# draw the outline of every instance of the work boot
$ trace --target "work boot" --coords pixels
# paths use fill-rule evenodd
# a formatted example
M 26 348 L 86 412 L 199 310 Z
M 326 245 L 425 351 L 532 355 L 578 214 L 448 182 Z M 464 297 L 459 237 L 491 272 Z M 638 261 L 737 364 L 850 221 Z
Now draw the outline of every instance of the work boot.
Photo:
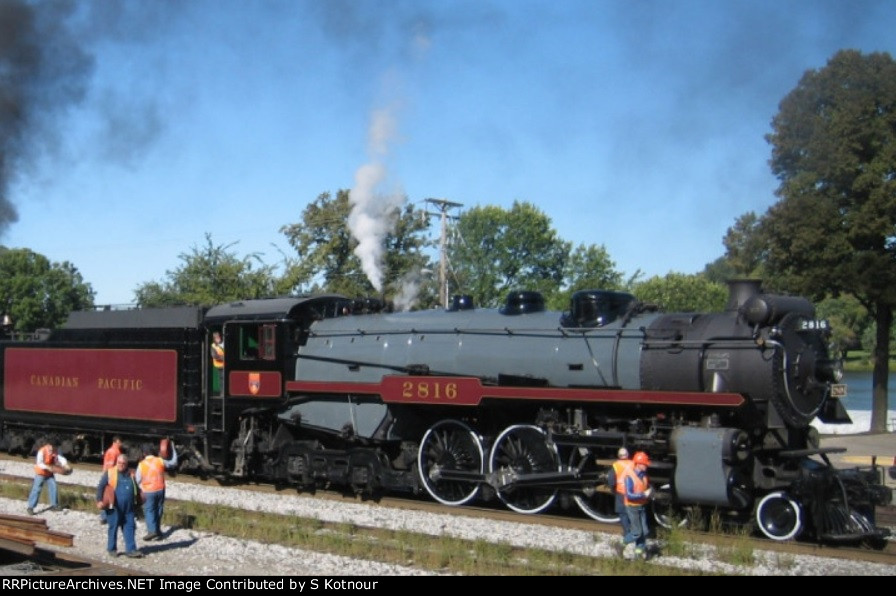
M 28 506 L 27 510 L 26 510 L 29 515 L 35 515 L 33 508 L 29 507 Z
M 135 550 L 133 551 L 129 551 L 125 553 L 125 556 L 131 558 L 143 558 L 144 554 L 139 550 Z

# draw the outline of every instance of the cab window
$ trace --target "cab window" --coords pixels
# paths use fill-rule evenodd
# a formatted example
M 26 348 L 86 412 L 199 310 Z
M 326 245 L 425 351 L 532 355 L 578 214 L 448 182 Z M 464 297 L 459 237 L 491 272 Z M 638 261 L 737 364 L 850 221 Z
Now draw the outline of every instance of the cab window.
M 275 360 L 277 352 L 276 349 L 276 324 L 259 324 L 257 325 L 245 325 L 240 327 L 239 338 L 239 354 L 241 360 Z

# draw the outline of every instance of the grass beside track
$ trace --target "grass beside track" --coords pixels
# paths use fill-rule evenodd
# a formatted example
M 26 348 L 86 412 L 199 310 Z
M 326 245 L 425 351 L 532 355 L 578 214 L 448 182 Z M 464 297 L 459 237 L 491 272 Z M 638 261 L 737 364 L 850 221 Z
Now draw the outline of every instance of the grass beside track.
M 515 547 L 507 544 L 447 537 L 437 537 L 427 534 L 366 527 L 342 523 L 331 523 L 314 519 L 243 510 L 229 507 L 165 499 L 165 519 L 182 527 L 237 538 L 331 554 L 411 567 L 440 573 L 464 575 L 547 576 L 604 575 L 675 576 L 718 575 L 661 565 L 657 562 L 633 561 L 613 557 L 601 558 L 541 549 Z M 59 505 L 78 511 L 96 512 L 95 495 L 90 489 L 59 485 Z M 0 483 L 0 497 L 26 500 L 31 482 L 22 479 Z
M 873 355 L 871 352 L 859 350 L 849 351 L 846 357 L 842 359 L 843 370 L 847 372 L 866 372 L 870 373 L 874 370 Z M 896 372 L 896 356 L 891 356 L 889 363 L 889 370 L 891 373 Z

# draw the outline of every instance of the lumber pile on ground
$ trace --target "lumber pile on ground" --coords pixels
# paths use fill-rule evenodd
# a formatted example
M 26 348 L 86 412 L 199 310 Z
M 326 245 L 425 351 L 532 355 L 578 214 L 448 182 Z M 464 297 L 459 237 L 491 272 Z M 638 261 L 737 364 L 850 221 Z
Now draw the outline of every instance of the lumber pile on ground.
M 28 556 L 34 556 L 36 552 L 36 544 L 41 543 L 56 546 L 69 547 L 73 545 L 73 535 L 49 530 L 45 519 L 28 516 L 4 515 L 0 514 L 0 549 L 9 551 Z

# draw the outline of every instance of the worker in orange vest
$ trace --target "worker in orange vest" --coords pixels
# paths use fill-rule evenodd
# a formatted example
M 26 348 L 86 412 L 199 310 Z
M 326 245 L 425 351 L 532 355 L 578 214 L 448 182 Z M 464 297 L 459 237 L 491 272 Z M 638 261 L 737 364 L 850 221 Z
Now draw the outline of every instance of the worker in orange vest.
M 125 546 L 125 556 L 136 558 L 143 557 L 143 553 L 137 549 L 135 537 L 136 527 L 136 511 L 139 500 L 139 488 L 132 474 L 128 469 L 128 459 L 126 454 L 119 454 L 116 458 L 114 466 L 106 470 L 101 476 L 96 493 L 97 507 L 107 513 L 108 524 L 107 553 L 111 556 L 117 556 L 117 539 L 118 529 L 121 528 Z
M 645 452 L 636 452 L 632 458 L 633 467 L 626 472 L 625 481 L 625 504 L 631 526 L 631 534 L 635 544 L 635 556 L 639 558 L 647 558 L 646 541 L 649 530 L 647 519 L 647 505 L 653 493 L 647 473 L 647 469 L 650 464 L 649 458 Z
M 225 362 L 225 354 L 222 336 L 220 331 L 214 331 L 212 335 L 212 343 L 210 347 L 214 372 L 213 387 L 213 391 L 219 392 L 222 391 L 223 373 Z
M 35 475 L 27 506 L 28 515 L 35 515 L 34 509 L 37 505 L 45 483 L 48 487 L 50 506 L 50 511 L 59 511 L 57 484 L 55 478 L 55 472 L 61 472 L 67 475 L 71 470 L 65 457 L 57 452 L 54 443 L 48 442 L 37 451 L 34 469 Z
M 624 499 L 625 493 L 625 479 L 628 471 L 632 468 L 633 464 L 628 451 L 625 447 L 620 447 L 617 452 L 617 460 L 613 463 L 608 475 L 608 484 L 615 494 L 615 505 L 614 509 L 618 516 L 622 528 L 623 538 L 622 545 L 623 549 L 633 541 L 630 522 L 626 511 Z
M 164 508 L 165 492 L 165 471 L 177 467 L 177 454 L 172 441 L 170 445 L 172 454 L 169 460 L 159 457 L 158 447 L 148 443 L 143 445 L 142 450 L 145 458 L 139 462 L 135 477 L 144 497 L 144 511 L 147 533 L 143 538 L 146 542 L 162 538 L 161 523 Z
M 107 471 L 111 469 L 116 468 L 116 464 L 118 457 L 121 453 L 122 443 L 121 437 L 117 435 L 113 436 L 111 446 L 104 452 L 103 463 L 103 470 Z M 107 513 L 106 509 L 101 509 L 100 516 L 100 524 L 102 525 L 107 523 Z

